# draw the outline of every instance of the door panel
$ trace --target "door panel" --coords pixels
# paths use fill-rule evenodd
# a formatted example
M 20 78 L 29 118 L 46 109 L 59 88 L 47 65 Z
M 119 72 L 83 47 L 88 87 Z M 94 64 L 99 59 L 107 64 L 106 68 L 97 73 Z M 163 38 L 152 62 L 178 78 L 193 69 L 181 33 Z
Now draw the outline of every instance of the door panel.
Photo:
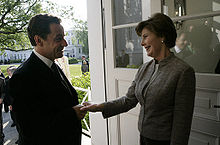
M 218 137 L 205 134 L 201 133 L 202 132 L 191 131 L 191 133 L 189 141 L 189 145 L 218 145 L 216 144 L 219 138 Z
M 121 144 L 122 145 L 138 145 L 139 143 L 139 138 L 138 123 L 138 117 L 140 106 L 138 103 L 137 107 L 136 107 L 125 113 L 121 114 L 120 115 L 119 127 L 120 132 L 119 135 L 120 140 Z M 118 91 L 119 96 L 124 96 L 126 93 L 131 83 L 131 81 L 122 80 L 118 80 Z M 128 137 L 132 137 L 132 140 L 128 139 Z
M 208 120 L 210 119 L 205 119 L 201 117 L 194 117 L 192 123 L 192 130 L 195 131 L 200 132 L 204 134 L 210 135 L 210 134 L 214 136 L 220 136 L 220 125 L 218 121 Z
M 121 141 L 121 145 L 139 145 L 139 133 L 137 123 L 138 125 L 138 119 L 136 115 L 133 115 L 129 113 L 125 114 L 121 114 L 120 117 L 120 133 Z M 131 139 L 129 138 L 132 137 Z
M 218 109 L 214 108 L 213 109 L 213 105 L 217 103 L 218 97 L 218 91 L 209 90 L 202 88 L 204 89 L 199 88 L 198 90 L 197 88 L 195 104 L 194 113 L 195 116 L 199 116 L 205 118 L 217 121 L 219 121 Z
M 124 96 L 126 93 L 130 85 L 132 80 L 130 81 L 119 80 L 118 83 L 119 96 Z M 138 116 L 140 109 L 140 104 L 137 104 L 137 106 L 129 111 L 128 114 L 132 114 L 134 116 L 138 117 Z
M 213 105 L 220 105 L 220 74 L 215 74 L 215 68 L 220 56 L 220 45 L 219 41 L 220 35 L 220 24 L 219 17 L 209 17 L 184 21 L 180 21 L 184 32 L 187 33 L 187 38 L 189 38 L 187 45 L 191 52 L 190 55 L 184 56 L 178 56 L 180 57 L 194 68 L 196 72 L 196 95 L 194 115 L 190 140 L 190 145 L 218 145 L 220 125 L 219 115 L 219 109 L 213 107 Z M 147 60 L 145 54 L 140 46 L 140 40 L 136 35 L 134 29 L 137 23 L 140 21 L 141 13 L 146 11 L 140 9 L 140 2 L 142 3 L 142 7 L 146 7 L 145 4 L 150 4 L 150 8 L 151 10 L 160 8 L 160 3 L 153 5 L 154 0 L 145 0 L 139 1 L 127 0 L 113 0 L 115 1 L 104 0 L 105 4 L 106 47 L 105 52 L 107 92 L 107 100 L 112 100 L 125 95 L 137 71 L 137 67 L 141 65 L 144 61 L 141 60 Z M 139 138 L 139 133 L 137 129 L 137 123 L 140 105 L 136 105 L 138 106 L 126 113 L 121 114 L 117 116 L 109 118 L 108 126 L 109 128 L 109 139 L 110 145 L 134 145 L 138 144 Z M 186 14 L 200 14 L 200 11 L 194 13 L 193 10 L 187 10 L 191 7 L 186 7 Z M 139 17 L 129 17 L 129 15 L 136 15 Z M 187 0 L 187 6 L 191 2 Z M 208 0 L 202 2 L 205 3 L 209 3 Z M 146 15 L 150 16 L 152 11 Z

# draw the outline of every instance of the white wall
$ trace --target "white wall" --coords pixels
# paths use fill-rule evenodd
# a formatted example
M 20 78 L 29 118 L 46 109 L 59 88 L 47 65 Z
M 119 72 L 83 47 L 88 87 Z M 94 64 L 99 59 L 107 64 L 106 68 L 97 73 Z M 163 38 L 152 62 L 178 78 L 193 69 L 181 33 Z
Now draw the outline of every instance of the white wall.
M 14 51 L 10 50 L 6 50 L 3 52 L 0 51 L 0 61 L 4 61 L 3 62 L 5 61 L 12 60 L 22 59 L 20 60 L 24 61 L 30 57 L 32 50 L 33 49 L 27 49 L 29 50 Z

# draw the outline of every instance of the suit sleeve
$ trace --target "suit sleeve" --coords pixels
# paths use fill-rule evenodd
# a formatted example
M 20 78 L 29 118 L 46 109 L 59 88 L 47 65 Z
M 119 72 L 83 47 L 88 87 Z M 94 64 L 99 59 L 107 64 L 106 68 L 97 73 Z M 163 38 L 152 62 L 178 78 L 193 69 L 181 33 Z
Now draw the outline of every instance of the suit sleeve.
M 4 99 L 5 95 L 5 82 L 4 78 L 0 78 L 0 98 Z
M 195 74 L 193 69 L 191 68 L 189 68 L 182 72 L 182 73 L 180 76 L 177 86 L 175 96 L 174 112 L 173 119 L 173 123 L 171 137 L 171 145 L 187 145 L 190 132 L 194 106 L 195 94 Z
M 127 92 L 125 96 L 120 97 L 114 100 L 110 101 L 104 103 L 104 109 L 102 113 L 103 117 L 106 118 L 126 112 L 133 108 L 137 105 L 138 101 L 135 94 L 135 89 L 137 80 L 140 74 L 140 72 L 144 66 L 142 65 L 139 69 L 136 75 L 135 74 L 135 78 L 132 82 L 131 86 L 129 87 Z

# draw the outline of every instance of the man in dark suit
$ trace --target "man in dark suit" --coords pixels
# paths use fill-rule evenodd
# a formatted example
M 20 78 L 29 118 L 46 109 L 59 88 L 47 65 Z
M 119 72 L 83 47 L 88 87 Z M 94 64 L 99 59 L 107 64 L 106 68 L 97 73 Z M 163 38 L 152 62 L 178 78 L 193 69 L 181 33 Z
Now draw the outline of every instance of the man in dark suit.
M 82 56 L 82 61 L 81 70 L 83 75 L 85 75 L 88 71 L 89 73 L 89 64 L 88 59 L 87 61 L 85 56 Z
M 10 108 L 10 112 L 11 118 L 13 122 L 11 125 L 11 127 L 14 127 L 15 125 L 15 120 L 14 113 L 13 113 L 11 105 L 12 101 L 12 96 L 11 98 L 8 86 L 9 79 L 13 76 L 12 75 L 16 69 L 16 67 L 14 66 L 9 66 L 7 69 L 8 76 L 5 78 L 5 89 L 4 87 L 5 92 L 4 103 L 5 108 Z
M 0 145 L 3 145 L 4 143 L 4 136 L 5 138 L 3 131 L 3 124 L 2 111 L 2 107 L 4 96 L 4 87 L 5 79 L 4 78 L 0 76 Z
M 12 106 L 15 113 L 17 123 L 17 127 L 19 127 L 20 145 L 81 145 L 81 119 L 85 116 L 85 112 L 80 111 L 81 106 L 78 101 L 77 93 L 67 79 L 62 71 L 54 62 L 55 59 L 63 56 L 64 47 L 68 45 L 64 37 L 64 29 L 60 24 L 61 20 L 57 17 L 45 14 L 44 15 L 40 14 L 33 17 L 30 21 L 28 27 L 28 35 L 31 43 L 34 47 L 33 53 L 31 54 L 30 58 L 17 68 L 9 82 L 9 86 L 11 94 L 14 100 Z
M 0 67 L 0 77 L 5 78 L 5 77 Z
M 4 108 L 5 113 L 8 113 L 9 109 L 8 107 L 8 103 L 5 97 L 5 95 L 3 100 Z M 5 77 L 0 67 L 0 75 L 1 79 L 4 79 L 5 81 Z M 3 105 L 2 104 L 2 106 L 3 106 Z
M 171 51 L 174 52 L 175 55 L 183 60 L 184 60 L 188 57 L 192 55 L 193 55 L 193 51 L 189 44 L 189 41 L 187 37 L 187 33 L 183 32 L 185 31 L 180 31 L 177 36 L 176 43 L 175 47 L 171 48 Z

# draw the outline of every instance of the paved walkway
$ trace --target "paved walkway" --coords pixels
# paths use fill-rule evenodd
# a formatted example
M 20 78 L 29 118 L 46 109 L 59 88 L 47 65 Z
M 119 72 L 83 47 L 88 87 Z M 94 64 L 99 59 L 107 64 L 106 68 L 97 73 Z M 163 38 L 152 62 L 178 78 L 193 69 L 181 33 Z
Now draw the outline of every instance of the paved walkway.
M 5 135 L 5 141 L 4 145 L 16 145 L 15 143 L 18 138 L 18 134 L 16 128 L 17 127 L 11 127 L 12 122 L 9 111 L 8 113 L 3 112 L 2 114 L 3 116 L 3 131 Z
M 11 127 L 12 122 L 9 111 L 8 113 L 3 112 L 2 114 L 3 116 L 3 131 L 5 135 L 5 141 L 4 145 L 16 145 L 15 142 L 16 142 L 18 138 L 18 134 L 16 128 L 17 127 Z M 91 145 L 91 138 L 88 137 L 84 135 L 82 135 L 82 145 Z

